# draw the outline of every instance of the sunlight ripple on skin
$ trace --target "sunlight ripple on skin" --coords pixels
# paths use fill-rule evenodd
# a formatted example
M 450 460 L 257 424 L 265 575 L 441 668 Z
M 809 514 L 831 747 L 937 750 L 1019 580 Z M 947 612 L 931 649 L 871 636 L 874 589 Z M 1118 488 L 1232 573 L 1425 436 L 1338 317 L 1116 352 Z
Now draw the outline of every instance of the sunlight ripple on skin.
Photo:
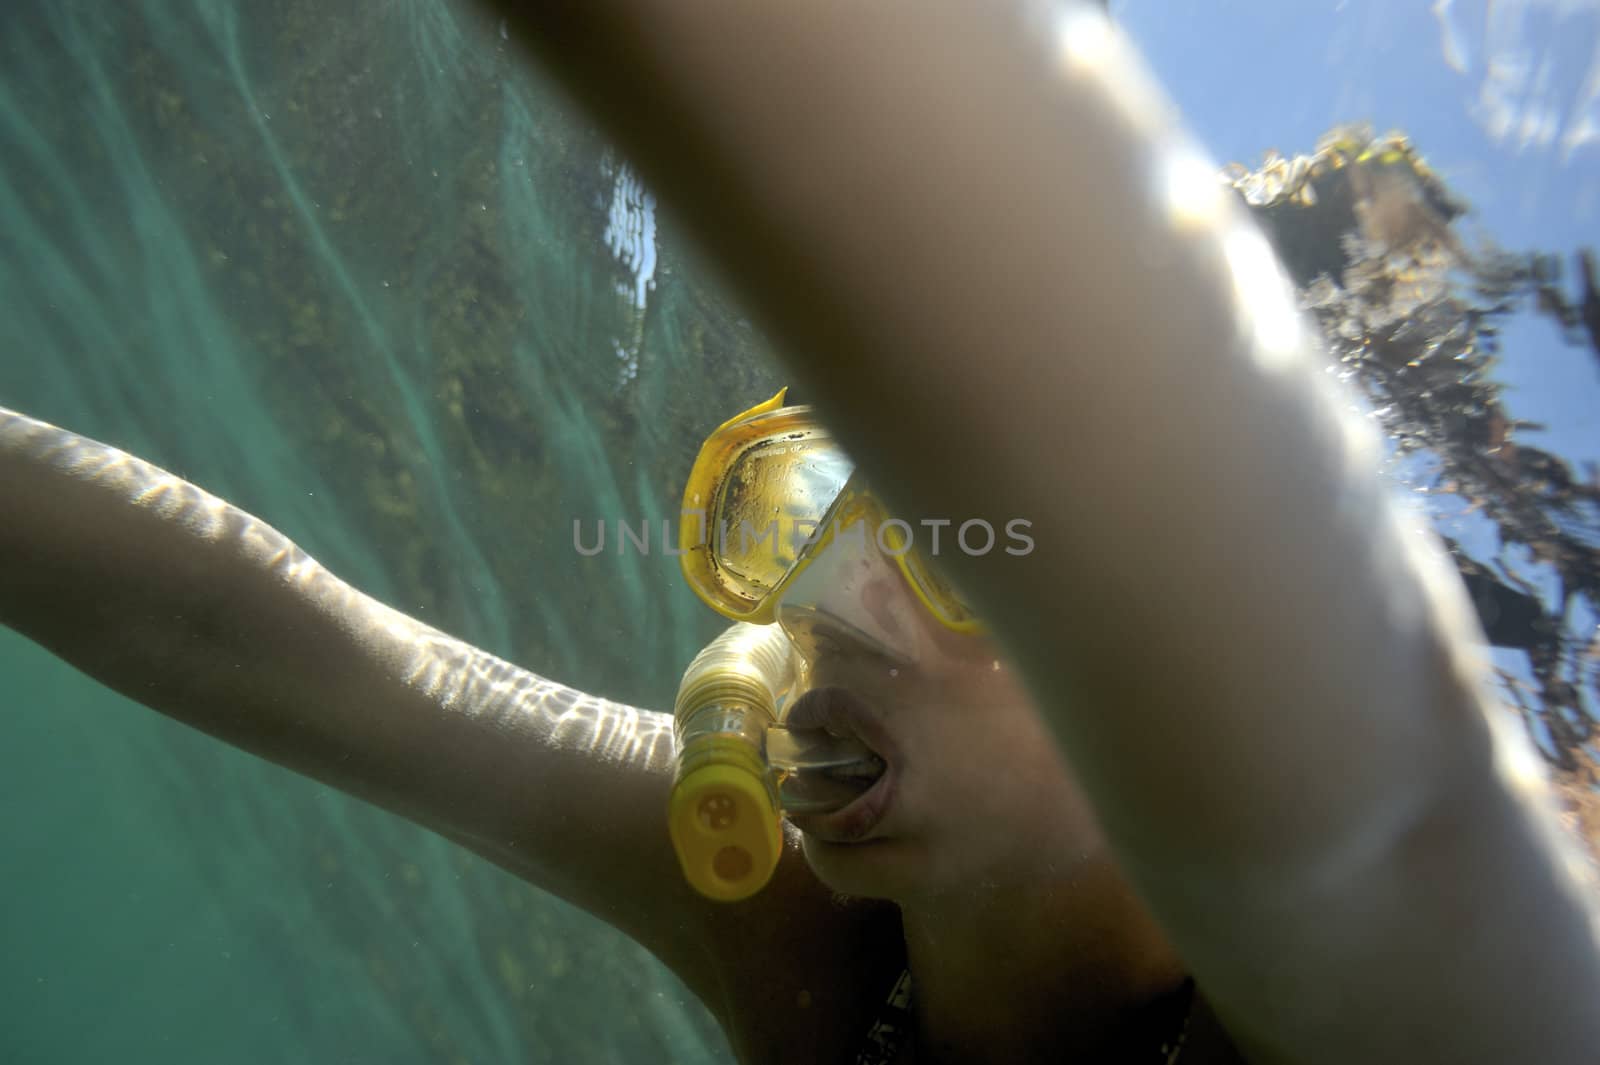
M 356 600 L 343 609 L 389 615 L 377 621 L 392 635 L 401 636 L 412 644 L 412 658 L 407 664 L 407 680 L 447 710 L 509 722 L 530 715 L 539 720 L 539 731 L 555 744 L 570 748 L 586 748 L 618 762 L 660 764 L 670 761 L 675 752 L 671 717 L 599 698 L 536 675 L 373 602 L 339 582 Z M 320 570 L 319 580 L 338 582 L 332 575 Z
M 408 683 L 448 711 L 524 726 L 532 718 L 534 731 L 569 749 L 587 748 L 617 762 L 669 765 L 676 751 L 670 716 L 611 702 L 540 677 L 423 624 L 368 597 L 333 575 L 272 527 L 174 475 L 123 452 L 0 407 L 0 448 L 33 454 L 85 481 L 124 497 L 130 505 L 151 512 L 215 543 L 231 543 L 284 581 L 325 604 L 335 616 L 355 619 L 354 627 L 367 629 L 376 643 L 400 642 L 406 649 L 402 672 Z

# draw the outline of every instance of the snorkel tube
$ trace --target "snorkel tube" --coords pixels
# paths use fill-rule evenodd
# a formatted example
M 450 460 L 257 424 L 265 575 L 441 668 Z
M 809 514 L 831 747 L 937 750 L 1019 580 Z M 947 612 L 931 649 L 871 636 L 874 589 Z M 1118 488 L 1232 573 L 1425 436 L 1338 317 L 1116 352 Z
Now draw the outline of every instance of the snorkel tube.
M 687 881 L 703 895 L 723 902 L 748 898 L 763 888 L 777 866 L 783 842 L 776 782 L 765 757 L 767 727 L 777 723 L 779 701 L 794 687 L 798 662 L 793 647 L 780 626 L 737 623 L 699 653 L 683 675 L 674 709 L 675 731 L 679 749 L 677 774 L 669 803 L 669 831 Z

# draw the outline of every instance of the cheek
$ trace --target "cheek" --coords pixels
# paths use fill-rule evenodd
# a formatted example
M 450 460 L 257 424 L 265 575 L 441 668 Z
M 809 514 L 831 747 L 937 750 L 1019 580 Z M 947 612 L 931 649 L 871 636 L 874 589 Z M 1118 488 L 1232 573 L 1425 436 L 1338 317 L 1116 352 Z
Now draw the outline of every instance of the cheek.
M 1097 844 L 1099 834 L 1087 802 L 1047 735 L 1025 713 L 996 715 L 953 736 L 933 737 L 913 750 L 918 757 L 904 778 L 910 804 L 924 815 L 919 819 L 931 845 L 946 842 L 993 862 L 1010 850 L 1032 856 L 1054 851 L 1080 852 Z

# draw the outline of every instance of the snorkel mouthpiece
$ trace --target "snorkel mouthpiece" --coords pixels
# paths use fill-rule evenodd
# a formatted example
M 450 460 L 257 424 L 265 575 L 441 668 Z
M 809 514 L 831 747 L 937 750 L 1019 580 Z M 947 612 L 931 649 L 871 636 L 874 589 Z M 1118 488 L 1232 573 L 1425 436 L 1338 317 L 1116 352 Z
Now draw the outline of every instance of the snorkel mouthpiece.
M 715 900 L 737 901 L 756 894 L 769 881 L 781 854 L 783 839 L 776 786 L 765 757 L 766 729 L 778 721 L 778 702 L 795 683 L 797 660 L 791 644 L 778 625 L 736 624 L 697 655 L 682 678 L 674 712 L 680 759 L 669 805 L 669 830 L 687 881 L 700 893 Z
M 699 653 L 684 674 L 675 706 L 675 731 L 679 746 L 678 767 L 669 805 L 669 832 L 686 879 L 701 894 L 718 901 L 739 901 L 758 893 L 769 880 L 782 853 L 781 813 L 825 813 L 845 807 L 872 786 L 885 769 L 884 761 L 858 739 L 831 735 L 821 728 L 790 729 L 780 720 L 780 701 L 786 710 L 803 687 L 804 667 L 790 635 L 782 626 L 738 623 Z

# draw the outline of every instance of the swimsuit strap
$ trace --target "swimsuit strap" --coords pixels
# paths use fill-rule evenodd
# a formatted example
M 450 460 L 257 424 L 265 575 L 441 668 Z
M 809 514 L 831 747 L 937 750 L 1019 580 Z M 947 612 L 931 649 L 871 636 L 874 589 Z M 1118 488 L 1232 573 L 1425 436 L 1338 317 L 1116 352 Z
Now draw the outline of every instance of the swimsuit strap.
M 911 974 L 909 969 L 904 969 L 892 988 L 885 1002 L 874 1019 L 856 1056 L 854 1065 L 890 1065 L 898 1056 L 914 1032 L 911 1010 Z
M 854 1065 L 891 1065 L 909 1042 L 914 1032 L 911 1004 L 911 972 L 904 968 L 893 986 L 885 1002 L 874 1019 L 855 1058 Z M 1156 1024 L 1169 1034 L 1150 1058 L 1154 1065 L 1178 1065 L 1188 1036 L 1195 998 L 1194 982 L 1190 980 L 1160 1004 Z
M 1156 1022 L 1162 1031 L 1169 1033 L 1159 1046 L 1155 1060 L 1160 1065 L 1178 1065 L 1189 1034 L 1190 1024 L 1194 1011 L 1196 992 L 1193 980 L 1186 980 L 1183 986 L 1159 1006 Z

